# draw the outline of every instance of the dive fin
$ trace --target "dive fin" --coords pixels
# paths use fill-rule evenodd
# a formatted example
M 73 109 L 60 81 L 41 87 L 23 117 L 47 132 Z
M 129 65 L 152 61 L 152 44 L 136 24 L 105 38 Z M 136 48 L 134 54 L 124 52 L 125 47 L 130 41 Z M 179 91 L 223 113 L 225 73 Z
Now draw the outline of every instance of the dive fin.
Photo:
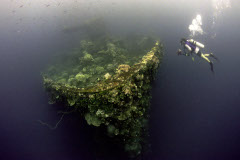
M 218 58 L 214 55 L 212 54 L 214 53 L 210 53 L 210 56 L 214 58 L 214 59 L 218 61 Z
M 210 63 L 211 70 L 214 74 L 213 66 L 213 63 L 211 61 Z

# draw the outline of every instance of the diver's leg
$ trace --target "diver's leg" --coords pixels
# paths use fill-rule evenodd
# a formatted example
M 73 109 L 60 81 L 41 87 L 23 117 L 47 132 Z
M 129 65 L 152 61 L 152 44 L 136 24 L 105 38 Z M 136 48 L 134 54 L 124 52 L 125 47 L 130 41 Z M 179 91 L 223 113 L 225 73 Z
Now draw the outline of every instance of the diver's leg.
M 218 58 L 212 53 L 208 54 L 211 56 L 209 57 L 212 57 L 216 60 L 218 61 Z
M 210 61 L 207 56 L 209 56 L 209 54 L 201 54 L 201 57 L 205 59 L 206 61 L 210 63 Z
M 210 65 L 212 73 L 213 71 L 214 73 L 213 66 L 213 62 L 211 62 L 208 58 L 208 56 L 211 54 L 201 54 L 201 57 L 205 59 Z
M 211 55 L 209 54 L 202 54 L 206 57 L 209 57 Z
M 218 61 L 218 58 L 212 53 L 208 54 L 202 54 L 206 57 L 212 57 L 216 60 Z

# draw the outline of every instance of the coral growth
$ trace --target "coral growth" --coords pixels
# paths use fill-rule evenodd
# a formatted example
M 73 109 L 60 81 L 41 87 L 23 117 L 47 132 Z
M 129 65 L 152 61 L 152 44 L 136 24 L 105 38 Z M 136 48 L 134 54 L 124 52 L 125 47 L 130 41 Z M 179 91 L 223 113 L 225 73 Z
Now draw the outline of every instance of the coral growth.
M 49 94 L 51 103 L 62 102 L 67 106 L 76 108 L 85 119 L 89 125 L 105 128 L 110 137 L 120 139 L 126 151 L 133 155 L 137 155 L 141 153 L 143 141 L 144 143 L 143 135 L 146 135 L 148 114 L 149 106 L 151 83 L 162 58 L 162 45 L 158 41 L 155 45 L 149 41 L 149 36 L 137 41 L 120 40 L 109 38 L 93 41 L 87 40 L 81 41 L 81 45 L 78 52 L 74 52 L 70 57 L 64 57 L 64 61 L 71 62 L 64 64 L 62 61 L 55 65 L 49 67 L 47 71 L 43 76 L 43 80 L 46 90 Z M 137 49 L 131 48 L 129 44 L 136 48 L 137 44 L 147 46 L 142 53 Z M 148 50 L 147 42 L 154 48 Z M 122 44 L 126 44 L 124 49 Z

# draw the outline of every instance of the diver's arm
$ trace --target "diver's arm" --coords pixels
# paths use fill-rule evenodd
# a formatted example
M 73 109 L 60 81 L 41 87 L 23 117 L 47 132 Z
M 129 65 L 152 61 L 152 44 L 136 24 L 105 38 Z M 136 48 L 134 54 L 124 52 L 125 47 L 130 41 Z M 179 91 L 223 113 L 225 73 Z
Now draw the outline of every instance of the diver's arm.
M 181 55 L 189 56 L 191 52 L 192 51 L 187 50 L 187 53 L 186 51 L 186 47 L 184 45 L 184 53 Z M 190 47 L 190 49 L 191 49 L 191 48 Z
M 188 39 L 190 40 L 186 40 L 192 43 L 195 41 L 192 39 Z

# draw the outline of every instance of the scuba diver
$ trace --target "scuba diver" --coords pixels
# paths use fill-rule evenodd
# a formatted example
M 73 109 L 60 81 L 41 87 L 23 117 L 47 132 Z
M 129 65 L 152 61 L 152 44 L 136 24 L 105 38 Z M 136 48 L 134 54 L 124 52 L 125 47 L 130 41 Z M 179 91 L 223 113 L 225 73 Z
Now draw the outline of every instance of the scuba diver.
M 213 59 L 218 60 L 216 56 L 211 53 L 209 54 L 205 53 L 205 54 L 200 51 L 200 48 L 204 48 L 204 45 L 198 42 L 193 40 L 193 39 L 186 40 L 185 38 L 182 38 L 180 42 L 181 44 L 184 48 L 184 54 L 180 48 L 177 52 L 178 55 L 183 55 L 188 56 L 194 52 L 200 57 L 204 59 L 210 64 L 211 70 L 213 72 L 214 72 L 213 67 L 213 62 L 208 58 L 210 57 L 215 58 Z M 189 52 L 185 52 L 186 48 L 188 51 Z

